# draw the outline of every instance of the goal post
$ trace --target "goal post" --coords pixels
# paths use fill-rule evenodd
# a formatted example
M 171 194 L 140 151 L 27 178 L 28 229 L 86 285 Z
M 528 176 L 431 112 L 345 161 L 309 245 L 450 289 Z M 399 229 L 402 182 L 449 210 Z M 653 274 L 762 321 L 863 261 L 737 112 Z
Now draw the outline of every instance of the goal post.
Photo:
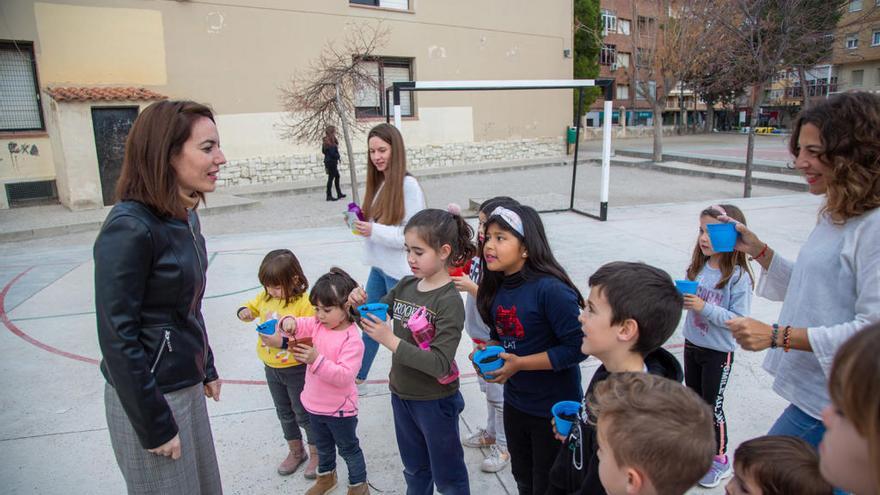
M 482 80 L 460 81 L 411 81 L 395 82 L 386 90 L 385 97 L 386 122 L 390 122 L 393 114 L 394 126 L 401 128 L 401 114 L 400 91 L 470 91 L 515 90 L 573 89 L 578 89 L 578 104 L 573 126 L 576 130 L 569 208 L 543 211 L 542 213 L 570 211 L 603 221 L 607 219 L 610 173 L 611 133 L 614 79 L 578 79 L 576 80 Z M 575 208 L 576 180 L 579 154 L 581 110 L 584 96 L 584 89 L 590 87 L 603 87 L 603 122 L 600 197 L 599 211 L 598 215 Z

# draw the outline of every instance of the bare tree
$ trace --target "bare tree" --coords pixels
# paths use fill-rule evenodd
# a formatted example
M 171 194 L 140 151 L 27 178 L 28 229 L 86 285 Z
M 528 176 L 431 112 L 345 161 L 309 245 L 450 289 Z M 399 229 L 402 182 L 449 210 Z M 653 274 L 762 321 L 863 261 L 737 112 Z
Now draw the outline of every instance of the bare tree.
M 712 29 L 724 32 L 730 41 L 729 62 L 734 70 L 730 73 L 744 87 L 751 87 L 751 115 L 746 157 L 744 185 L 744 197 L 750 197 L 755 133 L 764 90 L 772 82 L 773 76 L 786 68 L 814 61 L 814 53 L 825 52 L 832 41 L 827 35 L 833 28 L 847 0 L 726 0 L 718 3 L 716 8 L 697 12 L 701 21 Z
M 347 24 L 346 35 L 340 47 L 331 41 L 322 50 L 318 58 L 312 61 L 308 70 L 292 78 L 287 87 L 281 88 L 283 107 L 287 113 L 284 118 L 282 137 L 300 142 L 314 143 L 321 140 L 328 125 L 342 127 L 346 147 L 354 203 L 359 203 L 358 185 L 351 141 L 353 131 L 363 131 L 364 127 L 355 120 L 355 95 L 361 89 L 378 87 L 378 82 L 362 62 L 374 56 L 377 50 L 384 46 L 389 35 L 389 29 L 380 22 L 372 24 Z M 381 98 L 385 91 L 379 91 Z

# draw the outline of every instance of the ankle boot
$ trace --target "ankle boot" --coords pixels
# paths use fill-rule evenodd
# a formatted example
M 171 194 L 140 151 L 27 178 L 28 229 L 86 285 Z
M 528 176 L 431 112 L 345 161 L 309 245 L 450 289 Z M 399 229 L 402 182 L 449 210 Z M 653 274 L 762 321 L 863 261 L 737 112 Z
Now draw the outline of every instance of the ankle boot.
M 289 452 L 286 458 L 281 463 L 277 469 L 278 474 L 285 476 L 293 474 L 304 461 L 308 458 L 305 451 L 302 440 L 288 440 Z
M 317 475 L 316 472 L 319 462 L 319 458 L 317 450 L 315 445 L 308 444 L 309 452 L 308 462 L 305 468 L 304 474 L 304 478 L 309 479 L 316 479 Z
M 317 480 L 314 485 L 307 490 L 305 495 L 326 495 L 336 487 L 337 483 L 336 469 L 327 473 L 317 473 Z
M 369 495 L 369 488 L 367 482 L 363 482 L 353 485 L 349 485 L 348 488 L 347 495 Z

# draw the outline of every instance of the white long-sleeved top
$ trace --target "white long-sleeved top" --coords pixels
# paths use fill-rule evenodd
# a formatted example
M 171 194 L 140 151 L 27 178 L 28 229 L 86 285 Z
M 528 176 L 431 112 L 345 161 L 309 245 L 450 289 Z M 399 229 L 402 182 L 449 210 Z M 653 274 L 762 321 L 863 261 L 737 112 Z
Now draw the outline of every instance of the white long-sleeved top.
M 404 178 L 403 188 L 404 196 L 404 217 L 399 225 L 389 225 L 373 222 L 371 236 L 364 238 L 364 264 L 381 269 L 385 274 L 398 280 L 412 274 L 406 259 L 404 235 L 404 227 L 410 218 L 418 212 L 426 208 L 425 196 L 415 177 L 408 175 Z
M 785 352 L 780 348 L 769 350 L 763 364 L 764 368 L 774 376 L 773 391 L 816 419 L 820 419 L 822 410 L 830 401 L 827 389 L 827 380 L 836 351 L 846 340 L 866 325 L 880 320 L 880 208 L 876 208 L 843 224 L 834 224 L 823 214 L 793 263 L 775 253 L 768 270 L 760 276 L 756 295 L 783 303 L 778 322 L 780 326 L 806 327 L 813 352 L 795 351 Z

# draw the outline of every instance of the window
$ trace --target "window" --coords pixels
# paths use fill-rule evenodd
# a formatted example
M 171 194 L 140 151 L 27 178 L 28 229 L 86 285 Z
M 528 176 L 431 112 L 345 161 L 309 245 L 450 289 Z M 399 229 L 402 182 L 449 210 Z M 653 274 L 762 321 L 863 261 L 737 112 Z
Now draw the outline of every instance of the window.
M 610 65 L 616 62 L 616 45 L 610 44 L 603 44 L 602 48 L 600 52 L 600 59 L 599 61 L 600 65 Z
M 616 99 L 621 100 L 625 100 L 629 99 L 629 85 L 617 85 L 616 90 Z
M 639 82 L 640 87 L 636 95 L 637 99 L 642 100 L 646 99 L 643 93 L 646 89 L 651 98 L 656 98 L 656 81 L 648 81 L 646 82 Z
M 846 48 L 849 49 L 854 49 L 858 48 L 858 35 L 856 34 L 849 34 L 846 38 Z
M 861 0 L 850 0 L 848 8 L 849 12 L 854 12 L 862 10 L 863 6 L 863 1 Z
M 876 46 L 880 45 L 880 30 L 874 30 L 872 34 L 872 46 Z
M 379 88 L 389 89 L 393 82 L 412 81 L 412 60 L 395 58 L 380 58 L 363 61 L 373 78 L 378 82 L 378 86 L 372 87 L 358 88 L 355 93 L 355 113 L 357 118 L 372 117 L 377 117 L 385 115 L 385 90 L 380 91 Z M 401 91 L 401 116 L 413 116 L 413 97 L 411 91 Z
M 42 112 L 40 104 L 33 46 L 32 42 L 1 42 L 0 47 L 0 131 L 22 131 L 45 130 Z
M 627 19 L 623 19 L 619 19 L 617 24 L 618 28 L 618 33 L 625 35 L 630 35 L 631 29 L 631 21 Z
M 654 33 L 656 21 L 654 18 L 650 17 L 638 16 L 637 23 L 638 30 L 640 35 L 653 35 Z
M 619 67 L 622 68 L 628 68 L 630 65 L 630 53 L 622 52 L 618 52 L 616 60 Z
M 379 7 L 402 10 L 409 10 L 408 0 L 349 0 L 350 4 L 374 6 Z
M 636 67 L 650 67 L 652 62 L 653 53 L 652 50 L 644 48 L 637 48 L 636 61 Z
M 617 29 L 617 18 L 614 12 L 602 9 L 601 13 L 603 28 L 603 36 L 609 33 L 614 33 Z
M 859 87 L 863 85 L 864 79 L 864 70 L 853 70 L 851 76 L 852 86 Z

